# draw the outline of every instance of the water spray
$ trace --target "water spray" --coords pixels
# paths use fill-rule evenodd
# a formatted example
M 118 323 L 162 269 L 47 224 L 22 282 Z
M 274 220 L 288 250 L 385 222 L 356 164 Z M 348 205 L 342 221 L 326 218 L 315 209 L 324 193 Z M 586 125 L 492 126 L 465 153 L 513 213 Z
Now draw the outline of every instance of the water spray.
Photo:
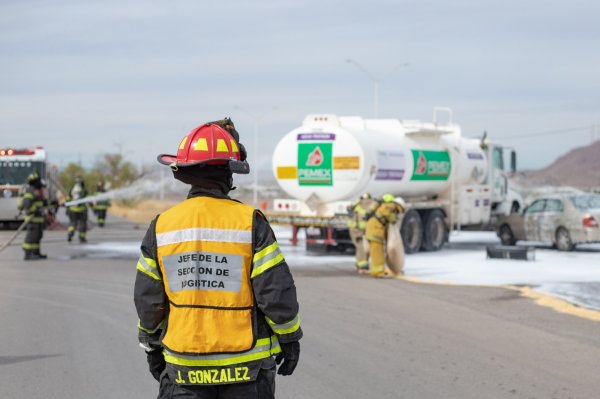
M 167 179 L 153 180 L 155 179 L 147 179 L 142 181 L 140 180 L 136 181 L 135 183 L 128 187 L 112 190 L 94 195 L 75 200 L 69 201 L 64 204 L 66 207 L 95 202 L 107 200 L 132 198 L 146 194 L 159 194 L 162 189 L 167 186 L 173 184 L 173 180 Z

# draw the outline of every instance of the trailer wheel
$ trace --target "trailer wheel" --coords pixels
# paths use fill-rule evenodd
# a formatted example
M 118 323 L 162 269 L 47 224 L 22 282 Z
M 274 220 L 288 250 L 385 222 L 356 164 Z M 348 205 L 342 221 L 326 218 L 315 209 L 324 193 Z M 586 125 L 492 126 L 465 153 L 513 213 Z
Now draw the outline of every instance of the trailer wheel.
M 442 211 L 438 209 L 434 209 L 426 213 L 423 224 L 424 225 L 422 249 L 425 251 L 436 251 L 440 250 L 446 241 L 447 231 L 444 219 L 444 215 Z
M 408 254 L 418 252 L 421 247 L 423 235 L 423 224 L 419 213 L 414 210 L 410 210 L 404 215 L 400 231 L 404 246 L 405 252 Z

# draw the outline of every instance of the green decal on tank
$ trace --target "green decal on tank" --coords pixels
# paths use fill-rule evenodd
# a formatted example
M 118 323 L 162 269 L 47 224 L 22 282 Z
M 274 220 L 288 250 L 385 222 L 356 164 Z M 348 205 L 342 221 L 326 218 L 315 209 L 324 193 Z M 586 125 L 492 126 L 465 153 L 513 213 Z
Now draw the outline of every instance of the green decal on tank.
M 449 153 L 446 151 L 435 151 L 415 150 L 411 150 L 413 157 L 413 164 L 414 166 L 411 180 L 416 181 L 448 180 L 451 170 L 451 163 Z
M 298 143 L 298 181 L 300 186 L 332 186 L 333 182 L 333 166 L 332 147 L 333 143 Z

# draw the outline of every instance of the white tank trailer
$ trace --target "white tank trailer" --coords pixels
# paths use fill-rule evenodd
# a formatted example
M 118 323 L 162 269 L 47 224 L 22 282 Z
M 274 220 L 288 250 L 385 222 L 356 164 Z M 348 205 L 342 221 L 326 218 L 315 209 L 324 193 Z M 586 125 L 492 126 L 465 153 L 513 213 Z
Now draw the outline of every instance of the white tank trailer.
M 293 200 L 276 200 L 271 216 L 274 222 L 286 222 L 298 227 L 307 227 L 307 246 L 313 250 L 344 250 L 351 246 L 347 230 L 341 222 L 349 204 L 366 192 L 377 198 L 388 192 L 406 201 L 407 210 L 402 223 L 401 232 L 407 253 L 440 250 L 448 238 L 449 231 L 464 228 L 487 228 L 496 214 L 506 214 L 518 209 L 522 201 L 519 195 L 508 188 L 508 175 L 504 167 L 504 148 L 492 143 L 484 137 L 475 139 L 462 137 L 460 126 L 452 123 L 452 112 L 446 108 L 435 108 L 433 122 L 390 119 L 364 119 L 360 117 L 339 117 L 335 115 L 308 115 L 301 126 L 291 131 L 280 140 L 273 154 L 273 171 L 279 185 Z M 438 115 L 443 111 L 448 113 L 447 123 L 437 123 Z M 516 158 L 513 150 L 511 157 L 512 168 L 514 173 Z

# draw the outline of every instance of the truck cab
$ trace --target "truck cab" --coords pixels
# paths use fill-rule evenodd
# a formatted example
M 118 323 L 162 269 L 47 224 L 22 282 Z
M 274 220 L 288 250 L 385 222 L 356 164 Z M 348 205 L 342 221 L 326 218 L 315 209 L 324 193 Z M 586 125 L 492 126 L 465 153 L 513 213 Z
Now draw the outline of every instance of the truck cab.
M 25 216 L 18 210 L 19 195 L 24 186 L 27 182 L 27 178 L 31 173 L 36 172 L 47 182 L 48 170 L 46 151 L 42 147 L 38 147 L 33 149 L 0 148 L 0 223 L 11 226 L 17 225 L 23 222 Z M 53 197 L 53 190 L 48 186 L 49 196 Z

